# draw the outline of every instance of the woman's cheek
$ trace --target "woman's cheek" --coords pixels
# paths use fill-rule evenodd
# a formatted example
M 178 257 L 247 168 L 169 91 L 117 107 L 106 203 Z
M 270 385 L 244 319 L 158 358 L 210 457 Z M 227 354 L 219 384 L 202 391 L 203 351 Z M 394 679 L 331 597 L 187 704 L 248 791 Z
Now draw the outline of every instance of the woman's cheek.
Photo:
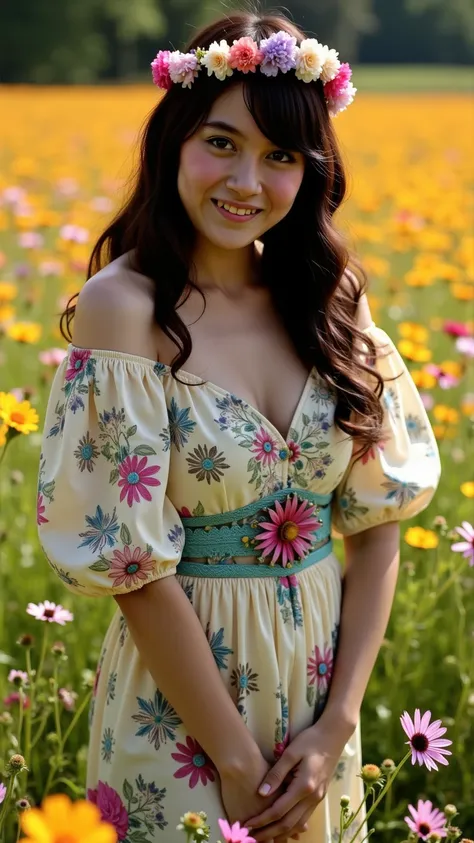
M 303 175 L 299 173 L 285 173 L 274 177 L 271 184 L 272 206 L 280 212 L 285 213 L 290 210 L 295 200 L 301 185 Z
M 203 192 L 209 189 L 223 177 L 224 169 L 223 162 L 207 153 L 195 150 L 190 152 L 184 156 L 182 162 L 186 175 L 186 179 L 192 182 L 195 190 L 197 186 Z

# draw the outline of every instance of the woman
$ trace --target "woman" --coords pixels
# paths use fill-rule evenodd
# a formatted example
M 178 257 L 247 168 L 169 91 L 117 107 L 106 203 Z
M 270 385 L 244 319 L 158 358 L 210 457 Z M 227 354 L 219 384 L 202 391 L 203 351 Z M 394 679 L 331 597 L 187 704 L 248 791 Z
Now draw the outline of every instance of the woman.
M 145 125 L 138 179 L 130 199 L 94 247 L 88 281 L 79 296 L 67 359 L 59 368 L 48 403 L 38 492 L 48 496 L 39 534 L 55 573 L 77 594 L 114 597 L 119 606 L 102 647 L 92 717 L 87 792 L 115 824 L 120 840 L 180 842 L 179 819 L 188 810 L 205 810 L 214 830 L 218 816 L 249 823 L 256 841 L 328 843 L 338 838 L 340 795 L 347 793 L 355 807 L 361 799 L 359 715 L 363 695 L 387 625 L 397 575 L 400 520 L 416 515 L 431 502 L 440 474 L 436 443 L 420 397 L 390 338 L 372 322 L 358 269 L 348 270 L 349 254 L 332 220 L 346 193 L 344 174 L 331 119 L 355 97 L 348 65 L 341 65 L 336 52 L 305 36 L 285 18 L 240 13 L 225 18 L 198 33 L 183 53 L 161 52 L 153 63 L 154 81 L 167 91 Z M 345 538 L 344 600 L 340 567 L 331 545 L 331 525 Z M 257 793 L 262 782 L 272 788 L 265 796 Z

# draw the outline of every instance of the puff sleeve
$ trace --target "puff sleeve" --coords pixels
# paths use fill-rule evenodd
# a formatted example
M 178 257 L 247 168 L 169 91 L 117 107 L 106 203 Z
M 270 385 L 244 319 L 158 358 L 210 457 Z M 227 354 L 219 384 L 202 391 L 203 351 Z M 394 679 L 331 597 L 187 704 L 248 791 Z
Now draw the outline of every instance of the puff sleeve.
M 439 454 L 435 437 L 419 393 L 403 360 L 389 336 L 373 323 L 364 332 L 373 339 L 377 352 L 376 366 L 385 379 L 400 374 L 397 379 L 386 381 L 381 399 L 384 410 L 384 441 L 372 449 L 362 458 L 352 458 L 342 479 L 333 493 L 332 522 L 336 530 L 344 536 L 354 535 L 374 526 L 391 521 L 399 521 L 413 517 L 428 506 L 435 493 L 441 473 Z
M 162 378 L 162 367 L 145 358 L 120 352 L 83 349 L 70 345 L 66 357 L 56 371 L 46 410 L 38 479 L 37 519 L 40 543 L 52 568 L 71 591 L 90 596 L 115 595 L 130 592 L 150 582 L 174 574 L 182 551 L 184 532 L 178 513 L 166 495 L 169 466 L 169 424 Z

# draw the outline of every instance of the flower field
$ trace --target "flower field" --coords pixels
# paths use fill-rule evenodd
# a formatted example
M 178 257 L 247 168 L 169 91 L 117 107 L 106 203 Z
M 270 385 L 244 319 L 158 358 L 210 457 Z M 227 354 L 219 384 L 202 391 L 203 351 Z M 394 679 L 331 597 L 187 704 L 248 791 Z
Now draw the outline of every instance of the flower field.
M 401 573 L 391 622 L 365 699 L 362 723 L 364 762 L 377 765 L 390 758 L 398 765 L 407 752 L 400 716 L 417 708 L 442 721 L 452 742 L 449 765 L 430 771 L 425 764 L 405 764 L 373 815 L 376 843 L 402 843 L 412 829 L 412 840 L 430 839 L 407 825 L 408 805 L 430 799 L 435 811 L 453 802 L 459 813 L 455 820 L 466 837 L 474 837 L 474 473 L 474 170 L 471 145 L 474 134 L 474 108 L 468 94 L 446 92 L 417 94 L 357 94 L 356 104 L 335 121 L 348 167 L 350 196 L 338 219 L 361 257 L 370 281 L 369 298 L 375 322 L 392 336 L 412 372 L 435 430 L 443 465 L 441 485 L 431 506 L 411 522 L 402 524 Z M 101 642 L 116 603 L 73 596 L 49 568 L 37 541 L 37 523 L 45 509 L 37 488 L 42 423 L 51 379 L 66 347 L 58 329 L 58 315 L 69 295 L 81 288 L 92 244 L 119 204 L 135 160 L 134 145 L 139 128 L 157 98 L 152 86 L 99 88 L 0 88 L 0 273 L 0 843 L 16 843 L 16 823 L 2 826 L 1 802 L 39 804 L 46 793 L 66 792 L 73 800 L 83 797 L 87 734 L 87 714 Z M 12 756 L 24 755 L 28 769 L 2 775 Z M 51 607 L 45 601 L 63 605 L 65 612 Z M 127 843 L 146 839 L 128 834 Z M 200 804 L 189 804 L 189 811 L 200 811 Z M 342 541 L 335 544 L 342 561 Z

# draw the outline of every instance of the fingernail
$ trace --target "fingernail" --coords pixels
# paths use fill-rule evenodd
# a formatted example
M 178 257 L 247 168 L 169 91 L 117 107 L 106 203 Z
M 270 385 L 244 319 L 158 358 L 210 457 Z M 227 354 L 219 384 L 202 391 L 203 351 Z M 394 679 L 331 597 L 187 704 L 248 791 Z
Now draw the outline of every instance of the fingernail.
M 267 796 L 271 789 L 271 788 L 270 784 L 266 783 L 267 784 L 262 785 L 259 790 L 258 793 L 263 796 Z

